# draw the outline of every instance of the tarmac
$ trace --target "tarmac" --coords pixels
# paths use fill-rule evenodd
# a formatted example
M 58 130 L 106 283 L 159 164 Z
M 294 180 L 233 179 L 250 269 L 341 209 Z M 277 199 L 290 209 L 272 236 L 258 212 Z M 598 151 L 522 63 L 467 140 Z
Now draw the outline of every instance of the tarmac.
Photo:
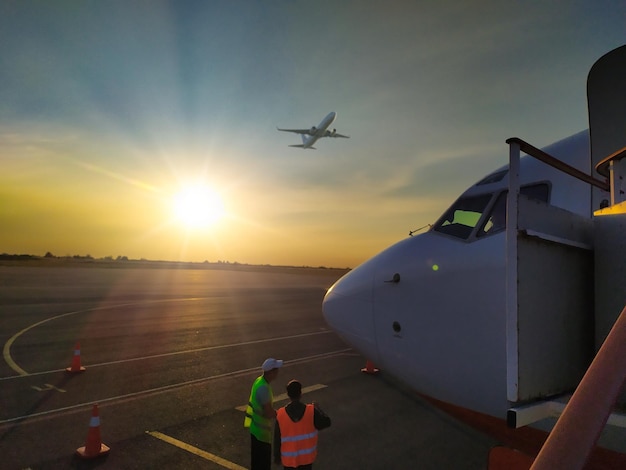
M 360 372 L 367 360 L 349 348 L 326 326 L 320 310 L 325 291 L 343 272 L 319 269 L 249 271 L 157 269 L 42 268 L 0 267 L 0 338 L 4 346 L 0 375 L 0 467 L 10 469 L 50 469 L 69 468 L 136 469 L 167 468 L 240 469 L 249 467 L 249 434 L 243 427 L 243 410 L 253 381 L 266 357 L 280 358 L 286 362 L 273 386 L 276 408 L 287 403 L 283 388 L 290 379 L 298 378 L 305 388 L 303 401 L 317 401 L 332 419 L 332 426 L 320 433 L 316 469 L 486 469 L 488 452 L 498 442 L 443 413 L 382 372 L 372 375 Z M 74 453 L 86 443 L 93 405 L 98 404 L 101 441 L 111 449 L 107 455 L 84 461 Z M 77 345 L 85 372 L 69 373 L 64 370 L 71 365 Z

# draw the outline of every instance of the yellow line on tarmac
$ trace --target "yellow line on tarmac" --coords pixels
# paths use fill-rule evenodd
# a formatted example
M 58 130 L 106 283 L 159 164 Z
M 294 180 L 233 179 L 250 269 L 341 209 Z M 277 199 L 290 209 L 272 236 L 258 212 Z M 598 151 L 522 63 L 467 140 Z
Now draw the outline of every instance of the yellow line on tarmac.
M 146 433 L 154 437 L 205 459 L 214 462 L 221 466 L 230 470 L 247 470 L 246 468 L 224 459 L 220 457 L 202 450 L 186 443 L 159 432 L 155 431 L 146 431 Z
M 321 384 L 317 384 L 302 388 L 302 394 L 303 394 L 328 387 L 327 385 Z M 288 398 L 288 395 L 285 393 L 274 397 L 274 403 L 289 399 Z M 246 405 L 242 405 L 234 408 L 239 411 L 245 412 L 247 408 L 247 403 Z

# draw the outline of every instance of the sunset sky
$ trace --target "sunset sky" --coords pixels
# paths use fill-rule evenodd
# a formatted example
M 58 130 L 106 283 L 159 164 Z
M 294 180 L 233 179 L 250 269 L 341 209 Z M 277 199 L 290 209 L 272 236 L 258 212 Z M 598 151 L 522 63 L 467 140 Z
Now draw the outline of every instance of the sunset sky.
M 106 256 L 187 261 L 224 261 L 259 264 L 353 267 L 422 226 L 435 221 L 463 190 L 508 160 L 507 137 L 518 136 L 539 147 L 587 128 L 586 79 L 591 65 L 605 53 L 626 43 L 626 3 L 622 0 L 522 1 L 379 1 L 224 0 L 151 2 L 148 1 L 2 1 L 0 7 L 0 253 Z M 331 111 L 337 111 L 336 129 L 351 139 L 322 139 L 312 151 L 287 147 L 299 143 L 298 135 L 278 132 L 275 127 L 309 128 Z

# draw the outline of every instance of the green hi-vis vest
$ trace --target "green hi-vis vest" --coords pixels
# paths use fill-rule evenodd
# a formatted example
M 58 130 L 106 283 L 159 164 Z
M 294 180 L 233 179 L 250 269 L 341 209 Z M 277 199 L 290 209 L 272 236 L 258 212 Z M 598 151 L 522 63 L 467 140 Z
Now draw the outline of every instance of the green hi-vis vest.
M 272 444 L 272 420 L 263 416 L 263 406 L 258 402 L 256 393 L 260 386 L 265 386 L 268 388 L 271 406 L 273 403 L 273 395 L 272 390 L 268 383 L 263 376 L 259 376 L 253 383 L 244 421 L 244 427 L 249 428 L 251 433 L 259 440 L 263 442 Z

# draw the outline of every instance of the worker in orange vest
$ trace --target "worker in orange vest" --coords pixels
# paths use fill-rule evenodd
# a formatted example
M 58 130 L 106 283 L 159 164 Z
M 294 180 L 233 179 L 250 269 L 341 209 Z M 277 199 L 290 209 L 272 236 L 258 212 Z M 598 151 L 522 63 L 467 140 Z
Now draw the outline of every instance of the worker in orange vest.
M 284 469 L 310 470 L 317 455 L 318 430 L 325 429 L 331 425 L 331 420 L 314 401 L 312 404 L 305 404 L 300 401 L 302 390 L 301 382 L 292 379 L 287 385 L 287 393 L 291 401 L 285 406 L 280 408 L 277 412 L 274 436 L 274 459 L 277 464 L 282 464 Z

